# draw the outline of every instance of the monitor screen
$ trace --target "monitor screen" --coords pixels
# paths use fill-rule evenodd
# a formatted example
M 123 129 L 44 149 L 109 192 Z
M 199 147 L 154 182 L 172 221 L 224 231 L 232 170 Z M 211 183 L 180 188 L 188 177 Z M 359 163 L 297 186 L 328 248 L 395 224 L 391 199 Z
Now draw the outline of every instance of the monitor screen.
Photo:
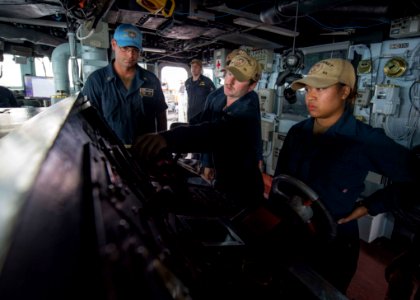
M 25 75 L 24 78 L 25 97 L 34 98 L 49 98 L 56 94 L 54 83 L 54 78 L 52 77 L 33 76 Z

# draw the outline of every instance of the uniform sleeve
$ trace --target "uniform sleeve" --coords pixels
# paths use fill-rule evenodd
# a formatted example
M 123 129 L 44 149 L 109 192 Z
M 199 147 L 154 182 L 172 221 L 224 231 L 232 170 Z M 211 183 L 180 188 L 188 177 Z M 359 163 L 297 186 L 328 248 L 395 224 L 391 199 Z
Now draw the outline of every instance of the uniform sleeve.
M 10 102 L 12 107 L 19 107 L 19 105 L 14 95 L 13 96 L 13 92 L 11 98 Z
M 254 140 L 249 133 L 250 126 L 255 125 L 249 122 L 249 119 L 245 117 L 238 117 L 226 116 L 223 119 L 215 122 L 204 122 L 196 125 L 182 126 L 177 127 L 169 131 L 161 133 L 167 141 L 169 150 L 175 152 L 179 152 L 183 153 L 188 152 L 211 152 L 217 150 L 222 150 L 226 144 L 240 144 L 244 147 L 253 147 Z
M 19 106 L 17 101 L 12 91 L 9 91 L 9 99 L 10 107 L 17 107 Z
M 211 121 L 211 106 L 210 104 L 213 97 L 213 96 L 212 92 L 207 96 L 203 110 L 201 113 L 191 120 L 191 124 L 197 124 Z M 205 152 L 201 154 L 200 162 L 202 167 L 212 168 L 214 167 L 212 159 L 212 154 L 209 152 Z
M 375 192 L 366 198 L 364 202 L 370 214 L 375 215 L 388 211 L 392 211 L 401 205 L 408 205 L 413 201 L 419 201 L 420 197 L 418 186 L 420 182 L 419 178 L 420 172 L 420 166 L 419 159 L 407 149 L 380 132 L 375 132 L 369 139 L 370 142 L 366 145 L 366 149 L 371 165 L 372 171 L 387 177 L 390 183 L 384 188 Z
M 216 88 L 213 82 L 210 78 L 208 78 L 208 82 L 210 89 L 209 87 L 210 92 L 212 92 L 216 90 Z
M 375 129 L 375 131 L 366 138 L 367 142 L 365 146 L 365 151 L 368 161 L 364 162 L 369 164 L 372 171 L 383 175 L 394 181 L 404 182 L 405 181 L 410 181 L 413 177 L 413 171 L 411 165 L 413 163 L 413 159 L 408 149 L 393 140 L 384 134 L 382 130 Z
M 263 144 L 261 138 L 257 139 L 257 157 L 259 161 L 262 161 L 263 159 Z
M 167 103 L 166 103 L 165 99 L 161 86 L 160 82 L 157 78 L 156 91 L 156 95 L 157 107 L 156 105 L 157 111 L 155 112 L 159 113 L 165 111 L 168 107 Z
M 214 142 L 216 139 L 218 132 L 222 133 L 222 126 L 218 123 L 214 123 L 207 122 L 196 125 L 180 126 L 165 132 L 160 133 L 166 140 L 168 145 L 168 149 L 172 152 L 178 152 L 182 153 L 191 152 L 201 152 L 212 151 L 215 144 Z
M 102 83 L 93 76 L 91 76 L 95 74 L 92 73 L 88 78 L 85 83 L 82 91 L 81 92 L 82 95 L 87 97 L 87 101 L 88 99 L 92 104 L 94 106 L 99 110 L 101 114 L 103 114 L 101 97 L 103 88 L 102 87 Z
M 202 110 L 200 114 L 193 118 L 193 124 L 209 121 L 211 120 L 211 104 L 213 96 L 213 95 L 211 92 L 206 98 L 206 99 L 203 110 Z
M 7 88 L 3 88 L 3 86 L 0 90 L 0 107 L 17 107 L 19 106 L 15 97 L 12 91 Z
M 288 170 L 288 161 L 291 156 L 291 150 L 292 152 L 291 146 L 293 141 L 293 137 L 296 131 L 294 127 L 292 127 L 288 132 L 281 148 L 279 154 L 275 170 L 274 176 L 278 176 L 280 174 L 289 174 L 290 170 Z
M 257 155 L 258 161 L 262 161 L 263 159 L 263 146 L 262 137 L 261 120 L 261 116 L 259 112 L 258 117 L 258 125 L 256 139 L 257 151 Z
M 211 153 L 206 152 L 201 154 L 201 160 L 200 158 L 201 166 L 203 167 L 212 168 L 214 167 L 212 161 L 212 157 Z

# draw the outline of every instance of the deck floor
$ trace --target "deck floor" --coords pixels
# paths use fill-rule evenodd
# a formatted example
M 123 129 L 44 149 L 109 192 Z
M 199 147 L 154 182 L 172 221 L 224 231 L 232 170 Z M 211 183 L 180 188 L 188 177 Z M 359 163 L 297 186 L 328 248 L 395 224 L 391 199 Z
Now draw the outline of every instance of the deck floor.
M 387 283 L 385 277 L 385 267 L 391 262 L 393 258 L 402 253 L 404 248 L 407 247 L 407 240 L 403 237 L 397 237 L 398 238 L 393 238 L 392 240 L 382 237 L 375 240 L 370 243 L 361 240 L 361 246 L 357 271 L 347 291 L 347 297 L 351 300 L 381 300 L 385 299 L 387 288 Z M 265 187 L 265 196 L 268 197 L 272 181 L 272 177 L 264 173 L 263 176 Z
M 387 283 L 385 279 L 385 268 L 391 261 L 396 256 L 403 251 L 402 245 L 385 238 L 379 238 L 369 244 L 361 240 L 361 248 L 357 271 L 347 291 L 347 297 L 352 300 L 381 300 L 385 299 L 387 287 Z

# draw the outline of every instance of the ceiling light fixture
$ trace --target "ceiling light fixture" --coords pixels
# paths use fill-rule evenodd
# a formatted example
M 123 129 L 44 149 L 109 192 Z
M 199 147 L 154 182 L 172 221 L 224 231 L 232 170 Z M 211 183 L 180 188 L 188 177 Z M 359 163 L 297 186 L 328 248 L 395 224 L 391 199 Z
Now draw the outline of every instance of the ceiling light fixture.
M 164 49 L 159 48 L 143 47 L 142 50 L 144 52 L 160 53 L 166 53 L 166 50 Z
M 233 23 L 239 25 L 257 29 L 274 33 L 285 36 L 294 37 L 298 36 L 299 32 L 275 26 L 269 25 L 259 22 L 243 18 L 238 18 L 233 20 Z
M 313 54 L 311 53 L 327 52 L 345 50 L 349 49 L 350 45 L 350 41 L 345 41 L 343 42 L 339 42 L 319 45 L 306 47 L 304 48 L 300 48 L 304 54 L 304 55 Z
M 349 28 L 347 29 L 346 29 L 342 31 L 337 31 L 326 33 L 321 33 L 320 35 L 328 36 L 329 35 L 333 36 L 336 35 L 336 36 L 343 35 L 343 36 L 350 35 L 355 33 L 355 29 Z

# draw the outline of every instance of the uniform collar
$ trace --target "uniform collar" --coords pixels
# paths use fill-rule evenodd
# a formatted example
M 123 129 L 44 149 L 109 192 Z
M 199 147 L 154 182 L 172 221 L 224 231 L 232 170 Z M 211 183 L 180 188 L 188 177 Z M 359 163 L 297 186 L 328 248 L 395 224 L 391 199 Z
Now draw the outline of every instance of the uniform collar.
M 226 108 L 226 112 L 230 112 L 230 113 L 234 112 L 247 111 L 254 108 L 254 104 L 259 103 L 259 99 L 258 96 L 255 91 L 250 91 L 238 99 L 228 107 Z M 224 95 L 223 93 L 225 105 L 227 101 L 227 98 L 225 94 Z
M 105 70 L 106 76 L 106 81 L 109 82 L 113 80 L 118 77 L 118 76 L 113 68 L 113 64 L 115 59 L 113 59 L 110 64 L 108 64 Z M 140 66 L 136 65 L 136 74 L 135 78 L 138 82 L 142 83 L 148 81 L 147 77 L 145 75 L 144 68 L 143 70 Z
M 353 115 L 352 109 L 348 107 L 347 106 L 343 114 L 340 118 L 337 123 L 332 126 L 333 132 L 334 132 L 341 135 L 355 135 L 356 131 L 356 125 L 357 121 Z
M 193 77 L 191 77 L 192 82 L 198 82 L 203 80 L 203 74 L 200 74 L 198 78 L 197 77 L 197 81 L 196 79 L 195 81 Z
M 351 108 L 347 107 L 337 122 L 327 130 L 324 134 L 325 135 L 355 135 L 356 133 L 357 121 L 354 117 Z M 306 123 L 305 128 L 306 126 L 308 130 L 312 131 L 314 124 L 314 118 L 310 118 L 310 121 Z

